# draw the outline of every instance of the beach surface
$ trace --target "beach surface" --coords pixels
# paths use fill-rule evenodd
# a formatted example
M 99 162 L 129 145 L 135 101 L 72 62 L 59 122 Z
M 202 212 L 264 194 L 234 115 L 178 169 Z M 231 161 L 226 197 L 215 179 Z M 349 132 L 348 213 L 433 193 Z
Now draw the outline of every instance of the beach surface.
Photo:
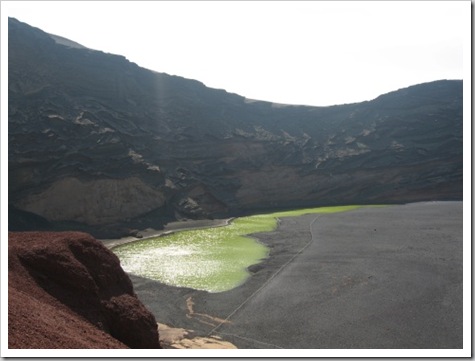
M 363 208 L 335 214 L 314 214 L 280 219 L 276 231 L 252 235 L 270 248 L 270 256 L 261 263 L 250 267 L 251 277 L 241 286 L 227 292 L 213 293 L 169 286 L 130 274 L 137 296 L 154 314 L 157 320 L 171 328 L 185 329 L 184 337 L 194 339 L 206 337 L 222 340 L 239 348 L 294 349 L 414 349 L 463 348 L 463 261 L 463 202 L 425 202 L 413 204 Z M 194 347 L 199 343 L 184 343 Z

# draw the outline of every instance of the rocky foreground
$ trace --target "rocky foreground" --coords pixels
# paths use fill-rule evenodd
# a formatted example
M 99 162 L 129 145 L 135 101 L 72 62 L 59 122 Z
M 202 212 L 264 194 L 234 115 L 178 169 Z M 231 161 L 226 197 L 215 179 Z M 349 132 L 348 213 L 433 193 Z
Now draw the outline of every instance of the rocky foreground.
M 132 348 L 151 349 L 161 348 L 156 320 L 135 295 L 131 281 L 120 266 L 118 258 L 99 242 L 88 234 L 76 232 L 10 232 L 9 236 L 8 281 L 8 345 L 9 349 L 24 348 L 38 348 L 55 349 L 59 348 L 102 349 Z

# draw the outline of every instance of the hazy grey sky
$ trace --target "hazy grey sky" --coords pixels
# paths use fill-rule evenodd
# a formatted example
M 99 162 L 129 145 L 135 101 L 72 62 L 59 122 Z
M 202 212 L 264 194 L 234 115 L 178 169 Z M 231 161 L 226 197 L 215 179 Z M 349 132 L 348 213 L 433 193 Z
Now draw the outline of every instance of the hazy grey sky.
M 67 1 L 51 2 L 1 1 L 2 24 L 8 15 L 47 32 L 63 36 L 94 49 L 122 55 L 141 66 L 157 71 L 199 80 L 210 87 L 219 88 L 251 98 L 291 104 L 328 105 L 363 101 L 372 99 L 383 93 L 418 83 L 441 79 L 462 79 L 464 74 L 463 63 L 464 44 L 465 50 L 466 66 L 470 66 L 470 22 L 471 1 L 347 1 L 324 2 L 320 1 L 270 1 L 152 2 L 73 2 Z

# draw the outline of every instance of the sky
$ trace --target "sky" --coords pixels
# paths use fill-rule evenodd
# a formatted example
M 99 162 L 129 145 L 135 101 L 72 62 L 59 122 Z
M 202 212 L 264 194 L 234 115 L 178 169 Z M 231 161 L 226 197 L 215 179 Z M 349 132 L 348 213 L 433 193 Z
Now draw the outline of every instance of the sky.
M 148 69 L 198 80 L 210 87 L 222 89 L 250 98 L 280 103 L 324 106 L 370 100 L 384 93 L 419 83 L 442 79 L 463 79 L 463 47 L 470 47 L 470 1 L 370 1 L 366 2 L 282 1 L 198 1 L 92 2 L 54 1 L 1 1 L 2 18 L 10 16 L 50 33 L 62 36 L 93 49 L 124 56 L 129 60 Z

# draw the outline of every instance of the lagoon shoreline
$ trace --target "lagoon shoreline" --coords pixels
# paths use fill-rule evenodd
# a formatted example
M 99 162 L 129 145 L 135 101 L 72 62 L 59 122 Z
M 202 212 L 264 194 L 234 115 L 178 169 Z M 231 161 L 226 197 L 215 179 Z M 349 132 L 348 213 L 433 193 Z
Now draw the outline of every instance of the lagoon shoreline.
M 165 236 L 175 232 L 208 228 L 227 226 L 235 217 L 223 219 L 215 219 L 193 220 L 171 222 L 164 225 L 163 229 L 148 228 L 137 232 L 142 236 L 140 237 L 128 236 L 120 238 L 116 238 L 98 239 L 103 245 L 110 249 L 125 244 L 144 240 L 152 238 Z

